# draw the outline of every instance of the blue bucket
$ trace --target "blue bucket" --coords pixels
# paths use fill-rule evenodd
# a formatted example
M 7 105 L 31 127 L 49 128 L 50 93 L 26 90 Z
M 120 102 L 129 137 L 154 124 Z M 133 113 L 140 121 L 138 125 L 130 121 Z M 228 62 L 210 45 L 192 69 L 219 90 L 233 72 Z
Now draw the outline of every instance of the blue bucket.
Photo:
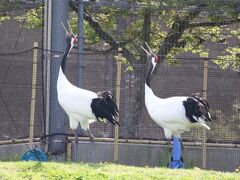
M 24 154 L 21 159 L 23 161 L 36 161 L 45 162 L 49 159 L 48 158 L 45 152 L 42 150 L 38 148 L 34 148 L 34 149 L 29 150 L 26 152 Z

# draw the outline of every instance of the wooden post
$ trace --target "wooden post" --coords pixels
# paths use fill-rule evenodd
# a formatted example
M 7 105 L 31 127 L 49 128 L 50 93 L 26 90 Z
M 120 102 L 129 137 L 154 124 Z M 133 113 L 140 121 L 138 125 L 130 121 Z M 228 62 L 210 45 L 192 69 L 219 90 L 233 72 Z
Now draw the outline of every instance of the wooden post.
M 205 59 L 204 61 L 204 65 L 203 80 L 203 98 L 207 100 L 207 96 L 208 82 L 208 59 Z M 205 169 L 206 169 L 206 129 L 204 128 L 202 128 L 202 168 Z
M 121 82 L 121 64 L 122 66 L 121 60 L 121 56 L 122 48 L 119 47 L 118 50 L 117 67 L 117 73 L 116 77 L 117 75 L 116 84 L 116 100 L 118 108 L 120 108 L 120 98 Z M 119 129 L 118 125 L 115 126 L 114 137 L 114 162 L 117 162 L 118 160 L 118 149 L 119 133 Z M 118 115 L 117 121 L 119 122 L 119 117 Z
M 72 160 L 76 161 L 76 156 L 75 154 L 75 158 L 74 156 L 75 159 L 73 159 L 72 156 L 73 150 L 72 141 L 72 139 L 71 141 L 69 136 L 67 136 L 67 142 L 66 153 L 66 157 L 67 161 L 74 161 Z M 73 130 L 68 129 L 68 130 L 69 135 L 72 131 Z
M 67 148 L 66 157 L 67 161 L 72 161 L 72 144 L 69 140 L 67 144 Z
M 36 99 L 36 88 L 37 72 L 37 67 L 38 51 L 38 42 L 34 42 L 33 56 L 32 69 L 32 88 L 31 103 L 30 116 L 29 139 L 29 147 L 32 148 L 33 146 L 34 130 L 35 111 Z

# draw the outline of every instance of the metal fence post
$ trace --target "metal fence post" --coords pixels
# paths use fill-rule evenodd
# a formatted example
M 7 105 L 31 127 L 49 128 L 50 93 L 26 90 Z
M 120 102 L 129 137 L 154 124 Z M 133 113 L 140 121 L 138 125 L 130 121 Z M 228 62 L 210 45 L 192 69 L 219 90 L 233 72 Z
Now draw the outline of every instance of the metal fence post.
M 67 28 L 68 10 L 68 1 L 63 0 L 52 1 L 52 9 L 51 42 L 51 49 L 53 53 L 51 57 L 50 76 L 51 79 L 50 84 L 50 99 L 49 130 L 49 134 L 61 133 L 65 134 L 67 130 L 66 121 L 66 116 L 59 104 L 57 96 L 57 82 L 58 76 L 62 55 L 63 54 L 59 52 L 63 52 L 66 46 L 66 41 L 65 32 L 61 25 L 61 21 Z M 61 160 L 66 156 L 59 156 L 66 154 L 66 135 L 56 135 L 50 137 L 49 146 L 48 151 L 53 154 L 50 156 L 54 159 L 56 158 Z
M 117 66 L 116 89 L 116 98 L 118 109 L 120 106 L 120 102 L 121 86 L 121 65 L 122 67 L 121 56 L 122 48 L 119 47 L 118 49 Z M 115 129 L 114 134 L 114 162 L 117 162 L 118 160 L 118 149 L 119 133 L 119 129 L 118 125 L 116 125 L 114 131 Z M 119 115 L 117 121 L 119 122 Z
M 203 98 L 207 100 L 207 96 L 208 82 L 208 59 L 204 59 L 203 80 Z M 206 154 L 206 129 L 204 128 L 202 128 L 202 168 L 206 169 L 206 157 L 207 159 Z
M 79 68 L 77 72 L 77 83 L 80 88 L 83 88 L 84 83 L 83 74 L 83 45 L 84 45 L 83 41 L 84 41 L 83 35 L 84 23 L 83 25 L 84 6 L 84 0 L 78 0 L 78 55 L 77 60 L 78 58 L 78 63 L 77 63 Z

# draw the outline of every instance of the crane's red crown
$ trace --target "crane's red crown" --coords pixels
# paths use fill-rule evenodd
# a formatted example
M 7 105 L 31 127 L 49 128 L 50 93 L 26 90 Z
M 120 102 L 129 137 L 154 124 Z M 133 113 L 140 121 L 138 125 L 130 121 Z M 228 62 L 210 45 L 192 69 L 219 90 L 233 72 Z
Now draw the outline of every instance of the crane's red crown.
M 154 60 L 156 64 L 160 59 L 157 55 L 154 55 Z
M 78 42 L 78 38 L 75 34 L 74 37 L 74 41 L 73 41 L 76 45 Z

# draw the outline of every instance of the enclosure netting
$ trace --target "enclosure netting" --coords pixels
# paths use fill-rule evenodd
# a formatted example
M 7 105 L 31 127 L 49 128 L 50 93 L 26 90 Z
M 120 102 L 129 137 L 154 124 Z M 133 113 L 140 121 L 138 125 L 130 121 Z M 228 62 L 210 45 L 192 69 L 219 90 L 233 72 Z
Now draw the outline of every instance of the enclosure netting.
M 28 51 L 23 53 L 18 53 L 10 55 L 0 55 L 1 59 L 1 109 L 1 140 L 22 139 L 29 137 L 29 129 L 30 107 L 32 87 L 32 58 L 33 54 L 32 49 Z M 34 126 L 34 133 L 37 138 L 44 133 L 43 130 L 44 125 L 42 87 L 42 78 L 41 63 L 39 60 L 38 66 L 39 68 L 37 80 L 36 113 L 36 120 Z
M 46 69 L 43 68 L 43 64 L 46 63 L 46 56 L 51 57 L 55 53 L 43 49 L 41 45 L 42 39 L 42 30 L 33 30 L 24 28 L 24 22 L 16 19 L 19 14 L 23 14 L 24 11 L 20 10 L 11 14 L 11 19 L 0 23 L 0 29 L 1 33 L 0 50 L 0 108 L 0 141 L 29 138 L 29 122 L 31 105 L 32 79 L 33 42 L 39 42 L 38 55 L 37 86 L 36 107 L 35 112 L 34 137 L 43 137 L 45 132 L 46 84 L 44 84 L 46 77 Z M 203 46 L 210 49 L 209 58 L 200 58 L 190 52 L 186 52 L 174 58 L 174 63 L 170 65 L 164 61 L 157 69 L 153 76 L 151 86 L 156 95 L 163 98 L 174 96 L 187 96 L 193 94 L 197 94 L 203 97 L 204 69 L 204 61 L 208 61 L 208 74 L 207 79 L 208 83 L 207 98 L 211 108 L 211 112 L 215 114 L 217 119 L 209 124 L 211 130 L 207 132 L 206 142 L 220 144 L 239 144 L 240 140 L 240 76 L 239 71 L 235 71 L 231 69 L 221 70 L 213 61 L 223 48 L 239 45 L 237 37 L 232 37 L 225 43 L 213 43 L 203 42 Z M 162 128 L 152 121 L 145 107 L 144 100 L 144 88 L 146 69 L 146 62 L 138 60 L 131 63 L 133 71 L 127 70 L 129 65 L 123 64 L 122 67 L 119 122 L 120 120 L 119 139 L 125 139 L 148 140 L 166 140 Z M 116 94 L 116 56 L 118 56 L 117 47 L 104 52 L 89 51 L 84 51 L 84 88 L 96 92 L 104 90 L 109 90 Z M 137 43 L 142 41 L 134 40 L 135 35 L 143 32 L 136 27 L 137 23 L 143 23 L 143 20 L 138 20 L 142 15 L 136 14 L 136 9 L 142 9 L 143 11 L 145 6 L 134 6 L 127 4 L 129 6 L 128 15 L 122 16 L 120 12 L 117 17 L 118 27 L 114 30 L 110 27 L 105 26 L 103 30 L 111 35 L 118 34 L 119 38 L 123 37 L 127 34 L 131 34 L 133 38 L 128 49 L 139 47 Z M 229 151 L 223 147 L 222 149 L 217 150 L 212 147 L 207 147 L 207 167 L 217 169 L 229 169 L 221 163 L 212 165 L 211 163 L 216 160 L 210 158 L 218 155 L 224 157 L 221 162 L 226 161 L 230 156 L 234 159 L 240 159 L 239 148 L 233 149 L 229 155 Z M 114 138 L 114 127 L 109 123 L 94 122 L 90 127 L 94 136 L 101 138 Z M 76 49 L 68 57 L 66 74 L 68 79 L 74 84 L 76 84 L 78 66 Z M 89 144 L 83 147 L 81 152 L 92 153 L 92 161 L 113 161 L 113 152 L 108 152 L 98 144 L 97 152 L 87 151 Z M 181 135 L 184 142 L 201 142 L 203 133 L 201 128 L 196 128 Z M 201 166 L 201 151 L 200 147 L 187 146 L 185 152 L 194 155 L 192 159 L 188 159 L 190 166 Z M 152 7 L 152 12 L 151 17 L 152 21 L 160 21 L 158 18 L 160 14 L 170 10 L 178 11 L 175 7 L 170 7 L 163 9 L 159 9 Z M 141 157 L 137 158 L 138 162 L 134 161 L 131 157 L 123 157 L 119 155 L 119 161 L 129 164 L 143 165 L 146 162 L 141 162 Z M 132 56 L 140 57 L 140 50 L 130 54 L 123 50 L 121 53 L 123 57 L 131 60 Z M 238 30 L 239 26 L 238 23 L 225 26 L 234 30 Z M 134 152 L 135 147 L 126 143 L 128 153 Z M 160 155 L 158 157 L 148 152 L 149 159 L 157 159 L 161 159 Z M 102 40 L 99 46 L 92 46 L 98 51 L 105 45 Z M 89 161 L 86 154 L 82 154 L 81 160 Z M 208 11 L 204 11 L 198 18 L 204 18 Z M 226 32 L 223 32 L 219 35 L 228 38 Z M 98 153 L 100 157 L 93 159 L 94 153 Z M 212 12 L 219 13 L 223 12 L 213 8 Z M 150 145 L 152 149 L 159 148 L 157 145 Z M 100 154 L 110 154 L 105 158 L 101 157 Z M 95 12 L 101 11 L 100 7 L 96 7 Z M 88 132 L 84 132 L 81 136 L 88 136 Z M 156 34 L 152 33 L 150 39 L 153 39 Z M 69 127 L 68 120 L 66 116 L 66 126 Z M 150 160 L 149 165 L 157 165 L 155 161 L 151 164 Z M 4 149 L 3 155 L 7 153 L 8 149 Z M 120 154 L 124 153 L 124 149 L 120 149 Z M 112 144 L 106 144 L 105 147 L 111 146 L 112 149 Z M 117 8 L 122 8 L 126 11 L 125 7 L 118 6 Z M 163 29 L 168 30 L 163 24 Z M 179 7 L 179 12 L 183 10 Z M 155 30 L 153 26 L 151 32 Z M 73 133 L 70 129 L 69 132 Z
M 32 87 L 33 55 L 33 46 L 34 42 L 38 42 L 38 48 L 41 48 L 42 40 L 42 29 L 30 29 L 26 28 L 26 20 L 24 16 L 22 16 L 32 8 L 40 5 L 38 4 L 26 3 L 14 1 L 0 1 L 0 29 L 1 33 L 0 38 L 0 66 L 1 70 L 0 75 L 0 118 L 1 127 L 0 125 L 0 160 L 19 160 L 24 152 L 28 149 L 28 141 L 29 137 L 31 104 Z M 43 83 L 43 75 L 42 56 L 39 50 L 37 58 L 37 64 L 36 95 L 36 104 L 35 115 L 34 130 L 33 137 L 38 138 L 44 134 L 45 119 L 44 114 Z

